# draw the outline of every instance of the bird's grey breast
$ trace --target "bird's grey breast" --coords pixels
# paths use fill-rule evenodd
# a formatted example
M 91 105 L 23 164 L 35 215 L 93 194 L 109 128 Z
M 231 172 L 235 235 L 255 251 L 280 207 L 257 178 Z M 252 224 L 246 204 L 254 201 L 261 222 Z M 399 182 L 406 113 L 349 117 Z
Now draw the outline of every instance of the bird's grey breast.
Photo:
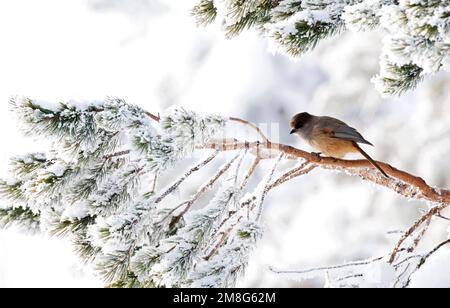
M 301 129 L 298 130 L 298 135 L 304 140 L 311 145 L 312 144 L 313 134 L 314 124 L 315 126 L 316 121 L 313 120 L 309 121 L 302 126 Z

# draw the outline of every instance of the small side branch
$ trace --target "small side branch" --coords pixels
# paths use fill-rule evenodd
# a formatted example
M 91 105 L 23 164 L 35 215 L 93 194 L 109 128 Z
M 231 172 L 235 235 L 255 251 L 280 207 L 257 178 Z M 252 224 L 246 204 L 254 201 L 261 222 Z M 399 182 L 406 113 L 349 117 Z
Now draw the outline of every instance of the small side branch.
M 241 190 L 243 190 L 247 185 L 250 180 L 250 179 L 256 170 L 261 160 L 259 157 L 256 157 L 253 162 L 252 166 L 249 169 L 244 179 L 241 184 L 240 189 Z
M 313 164 L 311 165 L 308 161 L 301 163 L 300 166 L 295 167 L 287 171 L 281 175 L 268 186 L 269 190 L 271 190 L 279 186 L 292 179 L 297 177 L 308 173 L 313 170 L 317 166 Z
M 320 272 L 332 270 L 336 270 L 350 267 L 359 266 L 369 265 L 370 264 L 381 260 L 385 257 L 376 257 L 378 258 L 370 259 L 371 260 L 353 262 L 337 265 L 332 266 L 320 267 L 312 268 L 304 270 L 279 270 L 269 266 L 269 270 L 277 274 L 296 274 L 301 275 L 308 274 L 316 272 Z
M 418 269 L 423 266 L 424 263 L 425 265 L 426 260 L 440 249 L 444 246 L 450 244 L 450 239 L 447 239 L 439 244 L 434 248 L 428 252 L 425 256 L 422 257 L 417 267 Z
M 261 136 L 262 140 L 266 143 L 270 143 L 269 139 L 266 136 L 258 126 L 246 120 L 235 117 L 230 117 L 229 120 L 232 121 L 240 123 L 248 126 L 252 128 Z
M 411 271 L 406 282 L 404 286 L 406 287 L 410 285 L 411 279 L 414 273 L 416 273 L 426 262 L 429 258 L 439 250 L 446 245 L 450 244 L 450 239 L 448 239 L 440 243 L 426 254 L 421 256 L 419 261 L 415 267 L 414 270 Z
M 147 111 L 144 113 L 153 120 L 157 122 L 161 121 L 160 120 L 160 116 L 158 114 L 158 116 L 151 113 Z
M 261 193 L 260 199 L 258 205 L 256 220 L 257 221 L 259 221 L 262 215 L 264 201 L 267 195 L 270 190 L 270 182 L 271 182 L 276 170 L 284 155 L 280 154 L 278 158 L 274 164 L 270 172 L 266 182 L 263 190 Z
M 169 195 L 174 191 L 191 175 L 199 170 L 213 160 L 219 153 L 219 151 L 215 151 L 212 155 L 192 168 L 186 173 L 177 181 L 173 184 L 167 189 L 158 197 L 155 199 L 154 203 L 157 204 L 161 202 L 165 197 Z
M 226 173 L 239 156 L 236 156 L 231 160 L 216 173 L 207 183 L 202 186 L 192 198 L 188 201 L 187 205 L 184 210 L 180 213 L 180 216 L 184 215 L 197 200 L 209 189 Z
M 404 234 L 399 240 L 394 249 L 390 257 L 389 262 L 390 263 L 392 264 L 394 262 L 397 255 L 403 243 L 424 223 L 428 221 L 435 215 L 439 213 L 445 208 L 449 206 L 449 204 L 442 204 L 442 205 L 434 207 L 431 209 L 424 215 L 417 220 Z
M 111 159 L 115 157 L 126 155 L 130 153 L 130 150 L 125 150 L 123 151 L 117 152 L 106 155 L 103 156 L 103 159 L 107 160 Z

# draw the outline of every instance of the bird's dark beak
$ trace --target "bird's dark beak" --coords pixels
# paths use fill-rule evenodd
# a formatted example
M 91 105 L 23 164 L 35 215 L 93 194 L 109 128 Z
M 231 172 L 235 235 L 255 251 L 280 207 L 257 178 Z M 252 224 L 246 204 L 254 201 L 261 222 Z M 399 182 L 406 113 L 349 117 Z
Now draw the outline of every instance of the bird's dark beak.
M 295 133 L 296 131 L 296 129 L 292 129 L 290 132 L 291 135 Z

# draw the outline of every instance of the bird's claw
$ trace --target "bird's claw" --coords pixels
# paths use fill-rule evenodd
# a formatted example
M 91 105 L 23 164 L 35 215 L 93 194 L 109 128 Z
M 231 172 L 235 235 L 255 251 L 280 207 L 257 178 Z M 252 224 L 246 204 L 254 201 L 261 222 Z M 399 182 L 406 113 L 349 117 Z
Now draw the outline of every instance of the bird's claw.
M 311 152 L 311 154 L 317 158 L 319 161 L 322 157 L 321 156 L 321 152 Z

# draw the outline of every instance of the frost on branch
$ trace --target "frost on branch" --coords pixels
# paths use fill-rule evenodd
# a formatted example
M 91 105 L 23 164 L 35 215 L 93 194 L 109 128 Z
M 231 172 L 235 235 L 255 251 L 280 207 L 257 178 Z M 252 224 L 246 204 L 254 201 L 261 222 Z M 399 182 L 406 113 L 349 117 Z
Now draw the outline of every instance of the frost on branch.
M 380 22 L 380 12 L 382 5 L 387 1 L 379 0 L 366 0 L 347 6 L 342 16 L 345 22 L 347 27 L 351 30 L 356 31 L 365 31 L 370 30 L 378 26 Z
M 8 206 L 0 208 L 0 222 L 3 227 L 18 225 L 31 232 L 39 230 L 60 236 L 69 235 L 72 239 L 75 249 L 85 261 L 93 262 L 104 280 L 109 283 L 128 283 L 134 275 L 130 268 L 130 260 L 139 249 L 149 242 L 150 212 L 154 210 L 155 194 L 152 190 L 155 171 L 162 172 L 192 153 L 197 146 L 201 146 L 217 134 L 221 134 L 227 121 L 220 116 L 210 115 L 205 116 L 180 108 L 173 108 L 164 113 L 159 124 L 140 107 L 128 104 L 121 99 L 113 98 L 97 102 L 70 102 L 51 104 L 16 96 L 11 101 L 11 107 L 20 121 L 21 127 L 26 134 L 51 140 L 51 148 L 45 153 L 32 153 L 12 158 L 10 165 L 10 179 L 0 181 L 0 191 L 8 201 Z
M 164 132 L 169 137 L 174 148 L 177 153 L 179 159 L 190 154 L 195 150 L 195 146 L 205 144 L 210 139 L 224 129 L 226 121 L 223 117 L 212 115 L 202 116 L 192 111 L 187 111 L 184 109 L 179 107 L 170 108 L 161 118 L 161 125 Z
M 27 231 L 31 233 L 37 232 L 39 229 L 39 215 L 34 213 L 29 209 L 18 206 L 14 208 L 13 207 L 2 209 L 4 208 L 0 208 L 0 228 L 5 228 L 14 225 L 19 227 L 22 229 Z
M 381 71 L 373 80 L 379 92 L 384 96 L 397 95 L 413 88 L 425 77 L 442 69 L 449 70 L 450 26 L 450 1 L 384 0 L 308 0 L 304 1 L 292 0 L 253 0 L 249 1 L 233 0 L 201 0 L 192 12 L 199 24 L 209 24 L 215 19 L 220 19 L 224 26 L 224 31 L 228 37 L 234 36 L 249 28 L 256 28 L 264 37 L 268 37 L 272 44 L 272 49 L 295 58 L 314 48 L 322 40 L 340 33 L 347 28 L 354 31 L 367 31 L 378 27 L 385 33 L 384 46 L 380 60 Z
M 262 233 L 261 227 L 253 221 L 243 221 L 236 229 L 235 233 L 233 234 L 224 246 L 220 248 L 218 252 L 211 260 L 200 263 L 188 277 L 192 287 L 229 287 L 235 285 L 237 279 L 243 272 L 248 262 L 249 256 L 257 241 L 261 237 Z

